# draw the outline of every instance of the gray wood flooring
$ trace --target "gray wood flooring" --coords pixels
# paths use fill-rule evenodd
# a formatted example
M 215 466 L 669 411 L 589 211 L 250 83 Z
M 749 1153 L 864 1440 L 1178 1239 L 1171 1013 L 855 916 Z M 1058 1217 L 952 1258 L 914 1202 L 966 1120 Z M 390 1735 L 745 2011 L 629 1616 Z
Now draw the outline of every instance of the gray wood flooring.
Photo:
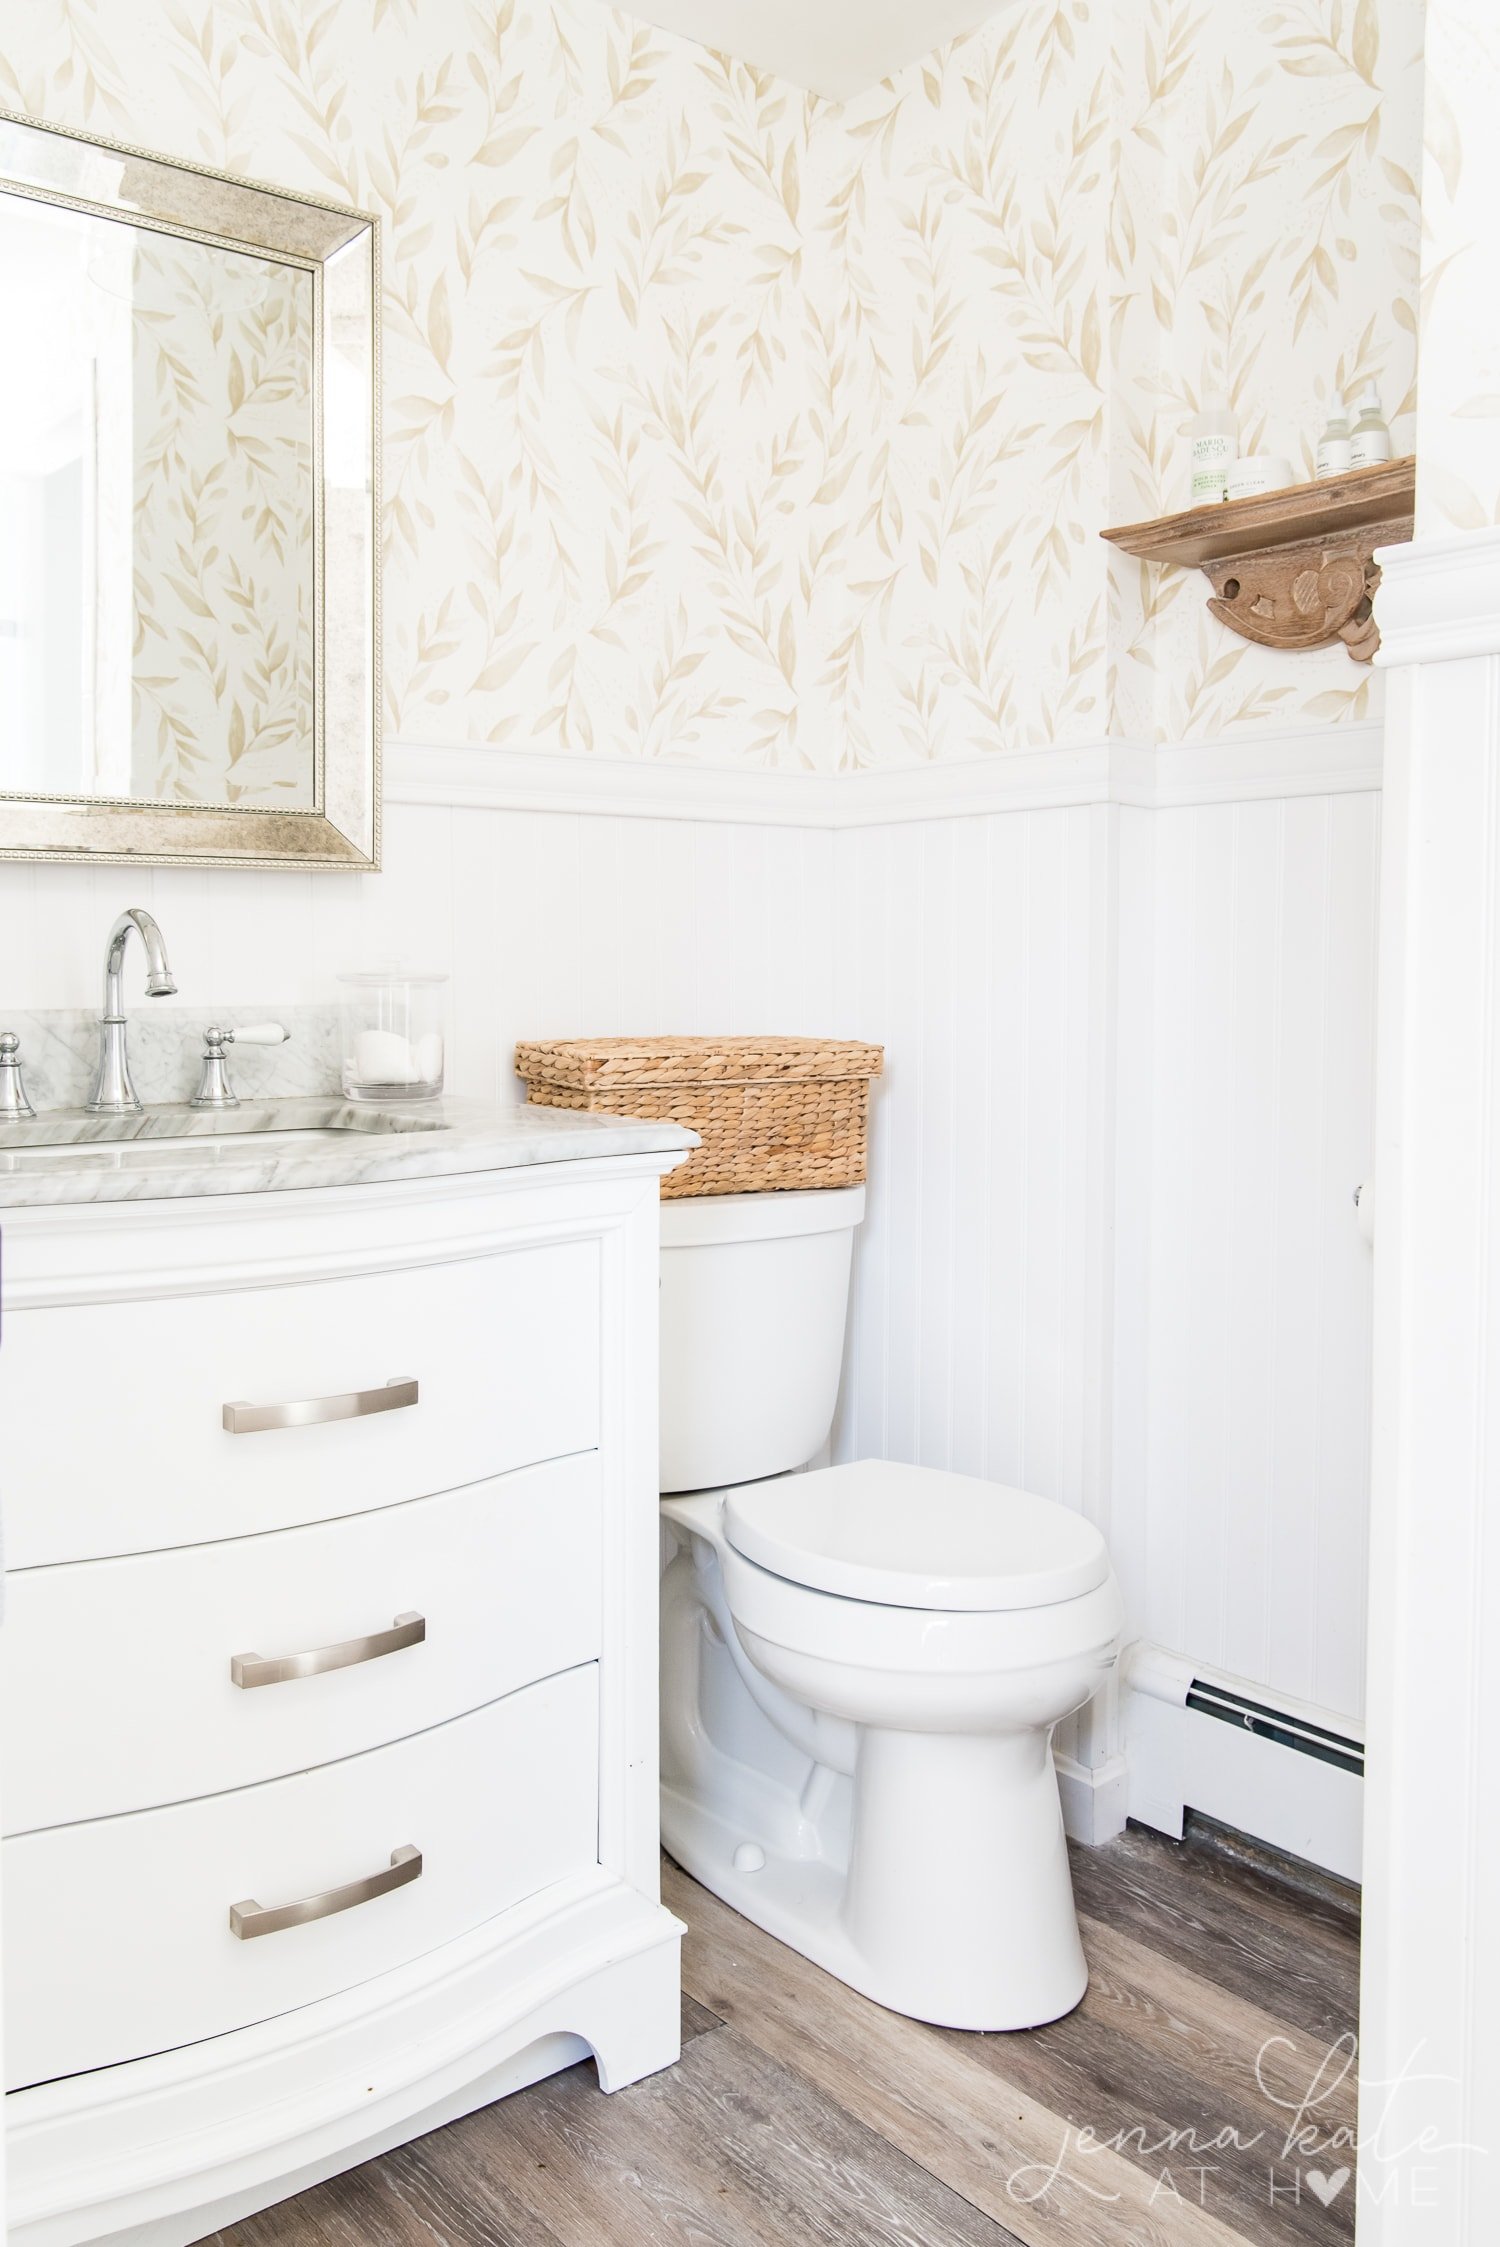
M 1085 2002 L 1068 2020 L 1023 2035 L 979 2036 L 937 2030 L 880 2010 L 739 1918 L 669 1864 L 665 1900 L 686 1921 L 683 2059 L 675 2068 L 606 2099 L 585 2064 L 217 2235 L 214 2247 L 796 2247 L 1334 2247 L 1353 2238 L 1354 2070 L 1324 2056 L 1356 2027 L 1358 1924 L 1339 1897 L 1296 1893 L 1227 1855 L 1133 1830 L 1103 1850 L 1074 1852 L 1074 1878 L 1092 1980 Z M 1310 2090 L 1299 2144 L 1286 2144 Z

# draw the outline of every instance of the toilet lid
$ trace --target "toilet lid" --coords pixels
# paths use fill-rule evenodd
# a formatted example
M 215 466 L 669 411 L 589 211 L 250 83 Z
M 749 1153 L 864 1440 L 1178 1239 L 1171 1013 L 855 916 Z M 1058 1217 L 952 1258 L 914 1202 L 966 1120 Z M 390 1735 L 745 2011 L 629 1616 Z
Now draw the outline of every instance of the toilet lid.
M 1082 1516 L 1053 1501 L 1007 1486 L 937 1470 L 881 1461 L 866 1461 L 731 1489 L 725 1496 L 723 1522 L 728 1541 L 743 1557 L 796 1584 L 876 1604 L 942 1611 L 992 1611 L 1039 1607 L 1081 1596 L 1103 1583 L 1109 1574 L 1109 1557 L 1101 1533 Z

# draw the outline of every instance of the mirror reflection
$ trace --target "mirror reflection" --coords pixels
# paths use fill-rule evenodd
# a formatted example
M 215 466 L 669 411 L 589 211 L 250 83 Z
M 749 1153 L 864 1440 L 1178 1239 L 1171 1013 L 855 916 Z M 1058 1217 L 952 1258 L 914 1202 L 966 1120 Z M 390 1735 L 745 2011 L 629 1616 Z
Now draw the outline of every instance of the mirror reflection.
M 18 195 L 0 194 L 0 270 L 6 281 L 8 341 L 0 365 L 0 793 L 280 811 L 316 803 L 314 644 L 318 563 L 315 452 L 318 322 L 312 265 L 294 257 L 262 256 Z

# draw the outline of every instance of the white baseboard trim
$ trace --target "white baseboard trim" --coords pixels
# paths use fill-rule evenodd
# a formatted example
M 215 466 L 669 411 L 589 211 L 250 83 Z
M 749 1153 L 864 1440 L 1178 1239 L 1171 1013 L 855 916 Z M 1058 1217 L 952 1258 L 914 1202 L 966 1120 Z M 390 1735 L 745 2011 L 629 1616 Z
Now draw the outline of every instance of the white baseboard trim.
M 1070 1757 L 1054 1753 L 1065 1829 L 1070 1839 L 1087 1846 L 1100 1846 L 1125 1830 L 1128 1813 L 1128 1762 L 1123 1753 L 1097 1769 L 1086 1768 Z
M 1381 787 L 1383 727 L 1377 722 L 1310 728 L 1260 731 L 1207 743 L 1152 746 L 1118 741 L 1001 752 L 987 758 L 885 770 L 822 774 L 529 752 L 482 746 L 445 746 L 398 738 L 386 744 L 384 790 L 387 804 L 714 822 L 834 830 L 1104 804 L 1153 809 L 1369 792 Z
M 1214 1683 L 1213 1674 L 1147 1643 L 1129 1648 L 1122 1669 L 1122 1707 L 1126 1743 L 1128 1817 L 1180 1839 L 1189 1808 L 1354 1882 L 1361 1878 L 1364 1787 L 1361 1777 L 1186 1706 L 1185 1695 L 1195 1677 Z M 1297 1704 L 1286 1704 L 1289 1717 L 1314 1715 Z M 1316 1712 L 1327 1728 L 1334 1729 L 1325 1712 Z M 1237 1690 L 1258 1691 L 1232 1680 Z

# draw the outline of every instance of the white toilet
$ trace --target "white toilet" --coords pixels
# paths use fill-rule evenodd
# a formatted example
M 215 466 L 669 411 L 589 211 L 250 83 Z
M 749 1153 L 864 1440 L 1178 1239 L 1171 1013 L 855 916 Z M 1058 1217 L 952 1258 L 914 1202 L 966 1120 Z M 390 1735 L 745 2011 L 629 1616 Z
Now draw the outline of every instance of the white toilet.
M 662 1826 L 667 1849 L 686 1870 L 748 1918 L 885 2006 L 941 2025 L 985 2031 L 1036 2026 L 1072 2010 L 1086 1986 L 1050 1744 L 1053 1726 L 1105 1684 L 1119 1651 L 1124 1610 L 1102 1537 L 1077 1513 L 1033 1494 L 942 1471 L 873 1461 L 793 1473 L 821 1450 L 832 1422 L 841 1366 L 853 1231 L 864 1213 L 859 1189 L 673 1200 L 662 1203 L 662 1517 L 680 1545 L 662 1581 Z

